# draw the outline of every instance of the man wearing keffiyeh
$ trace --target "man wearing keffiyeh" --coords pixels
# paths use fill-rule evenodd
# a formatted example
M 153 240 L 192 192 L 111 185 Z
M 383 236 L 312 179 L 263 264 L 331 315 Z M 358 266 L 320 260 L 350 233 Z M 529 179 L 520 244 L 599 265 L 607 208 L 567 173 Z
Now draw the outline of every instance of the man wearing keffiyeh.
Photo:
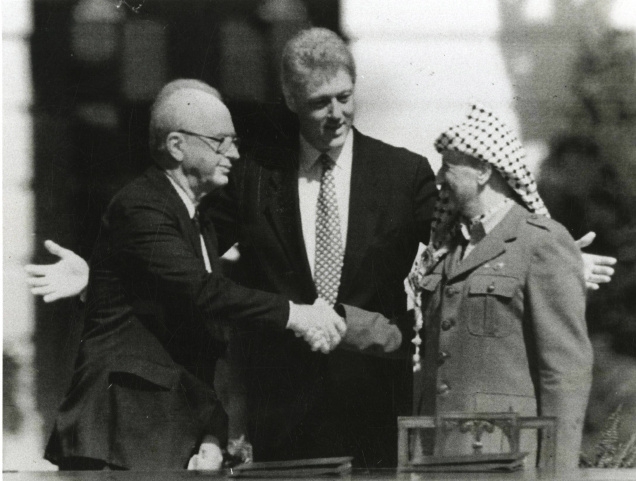
M 416 265 L 410 277 L 418 308 L 416 347 L 423 343 L 423 356 L 416 354 L 415 409 L 421 415 L 434 415 L 452 411 L 473 412 L 515 412 L 523 416 L 557 416 L 557 468 L 566 469 L 577 467 L 584 416 L 591 382 L 592 351 L 585 323 L 585 284 L 580 250 L 564 227 L 551 219 L 537 191 L 535 181 L 525 165 L 523 148 L 513 132 L 485 107 L 475 104 L 464 122 L 450 128 L 439 136 L 434 145 L 444 160 L 436 179 L 441 188 L 428 248 Z M 468 437 L 449 438 L 446 446 L 436 446 L 437 453 L 468 454 L 472 451 Z M 490 435 L 484 438 L 484 452 L 505 449 L 506 443 L 502 436 Z M 521 451 L 537 452 L 537 436 L 529 435 L 521 440 Z

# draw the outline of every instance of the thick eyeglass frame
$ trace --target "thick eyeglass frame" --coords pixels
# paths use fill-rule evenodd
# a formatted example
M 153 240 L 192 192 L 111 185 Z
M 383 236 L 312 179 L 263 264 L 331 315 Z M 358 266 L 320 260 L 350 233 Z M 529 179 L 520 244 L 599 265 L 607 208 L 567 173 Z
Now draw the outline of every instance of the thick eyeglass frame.
M 233 144 L 238 151 L 241 142 L 239 137 L 235 136 L 216 137 L 203 135 L 198 133 L 186 130 L 181 129 L 176 132 L 197 137 L 204 139 L 215 141 L 219 143 L 218 147 L 215 148 L 210 145 L 206 143 L 209 147 L 213 148 L 214 152 L 218 154 L 222 155 L 228 152 Z M 228 143 L 228 138 L 230 140 Z M 224 148 L 224 144 L 226 145 Z

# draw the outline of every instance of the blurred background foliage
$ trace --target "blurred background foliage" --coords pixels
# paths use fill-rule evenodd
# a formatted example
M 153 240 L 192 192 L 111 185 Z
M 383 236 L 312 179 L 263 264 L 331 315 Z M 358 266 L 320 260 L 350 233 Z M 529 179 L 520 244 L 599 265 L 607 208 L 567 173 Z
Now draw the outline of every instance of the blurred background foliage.
M 563 132 L 552 140 L 549 155 L 540 166 L 539 189 L 552 215 L 567 227 L 576 239 L 591 230 L 597 232 L 597 237 L 589 251 L 613 256 L 618 259 L 614 281 L 589 295 L 587 316 L 589 329 L 595 346 L 595 361 L 594 384 L 588 410 L 586 445 L 589 466 L 600 451 L 607 457 L 607 446 L 613 443 L 614 449 L 629 442 L 636 431 L 636 43 L 633 33 L 608 28 L 595 32 L 589 32 L 581 40 L 580 54 L 572 73 L 572 91 L 576 99 L 567 115 L 568 123 Z M 622 422 L 612 424 L 615 435 L 608 441 L 606 422 L 619 418 Z M 601 467 L 610 467 L 611 463 L 603 463 Z
M 633 35 L 612 29 L 600 33 L 586 38 L 581 42 L 582 50 L 572 75 L 573 91 L 577 99 L 569 114 L 570 124 L 566 132 L 553 140 L 549 157 L 543 162 L 539 176 L 540 190 L 553 216 L 566 225 L 576 239 L 591 230 L 598 234 L 591 251 L 614 256 L 619 260 L 614 281 L 589 297 L 588 320 L 591 333 L 606 332 L 613 334 L 613 347 L 622 353 L 636 356 L 636 114 L 636 46 Z

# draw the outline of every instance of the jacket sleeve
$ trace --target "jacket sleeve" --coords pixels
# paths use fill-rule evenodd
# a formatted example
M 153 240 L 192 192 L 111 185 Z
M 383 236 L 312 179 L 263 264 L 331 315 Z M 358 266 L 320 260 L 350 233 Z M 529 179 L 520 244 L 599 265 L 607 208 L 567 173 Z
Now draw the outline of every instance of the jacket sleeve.
M 378 313 L 367 311 L 354 306 L 343 304 L 337 304 L 335 307 L 336 312 L 345 319 L 347 330 L 340 345 L 341 348 L 358 352 L 380 356 L 395 352 L 402 345 L 402 336 L 400 330 L 385 317 Z
M 253 321 L 263 321 L 281 329 L 285 329 L 289 314 L 289 302 L 282 296 L 242 287 L 226 278 L 219 272 L 208 273 L 201 260 L 197 258 L 179 224 L 178 218 L 169 202 L 174 199 L 149 199 L 133 202 L 113 204 L 108 217 L 111 255 L 118 256 L 120 269 L 133 273 L 133 277 L 140 280 L 139 285 L 132 287 L 139 290 L 139 297 L 148 298 L 173 308 L 193 310 L 188 317 L 196 321 L 205 323 L 212 332 L 216 332 L 219 323 L 229 323 Z
M 430 235 L 431 222 L 433 217 L 434 208 L 438 193 L 435 180 L 435 176 L 427 159 L 423 157 L 419 157 L 418 167 L 414 179 L 414 210 L 418 241 L 423 244 L 428 244 Z
M 586 291 L 580 252 L 567 232 L 560 224 L 549 223 L 549 231 L 537 232 L 535 246 L 533 250 L 527 283 L 530 314 L 536 342 L 536 352 L 539 377 L 539 388 L 538 399 L 540 416 L 557 416 L 557 465 L 559 469 L 571 469 L 578 466 L 584 418 L 591 384 L 592 350 L 586 327 L 585 316 Z

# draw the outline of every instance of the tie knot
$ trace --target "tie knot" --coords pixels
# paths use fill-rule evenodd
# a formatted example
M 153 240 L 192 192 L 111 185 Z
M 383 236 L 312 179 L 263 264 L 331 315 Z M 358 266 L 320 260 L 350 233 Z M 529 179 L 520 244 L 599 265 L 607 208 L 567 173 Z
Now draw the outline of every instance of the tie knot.
M 192 219 L 193 224 L 200 230 L 201 225 L 200 222 L 200 218 L 199 211 L 200 210 L 196 209 Z
M 318 160 L 322 165 L 325 170 L 327 170 L 332 169 L 335 165 L 335 161 L 328 155 L 323 153 L 319 156 Z

